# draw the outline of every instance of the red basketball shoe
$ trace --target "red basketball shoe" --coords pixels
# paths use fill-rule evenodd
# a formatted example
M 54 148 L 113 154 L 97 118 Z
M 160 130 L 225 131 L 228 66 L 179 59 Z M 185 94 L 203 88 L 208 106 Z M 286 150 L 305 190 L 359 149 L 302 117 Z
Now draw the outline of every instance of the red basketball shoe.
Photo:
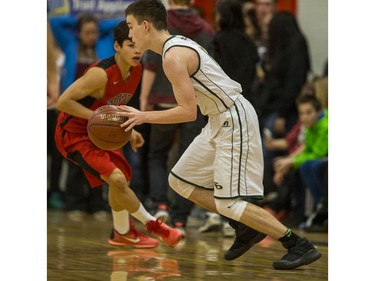
M 139 231 L 135 228 L 133 220 L 130 220 L 130 228 L 128 232 L 126 234 L 122 235 L 118 233 L 115 229 L 112 229 L 112 230 L 109 241 L 107 242 L 111 245 L 118 246 L 129 246 L 135 248 L 154 248 L 156 247 L 160 244 L 157 240 L 147 236 Z
M 171 228 L 162 221 L 158 219 L 154 221 L 149 221 L 146 225 L 148 231 L 156 236 L 166 243 L 168 245 L 173 247 L 176 246 L 181 239 L 182 237 L 182 232 L 178 229 Z

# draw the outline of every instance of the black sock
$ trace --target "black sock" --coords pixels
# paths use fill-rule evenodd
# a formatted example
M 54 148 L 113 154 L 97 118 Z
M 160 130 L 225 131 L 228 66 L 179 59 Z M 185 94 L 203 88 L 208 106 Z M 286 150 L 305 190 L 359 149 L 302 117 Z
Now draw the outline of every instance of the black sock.
M 296 241 L 300 238 L 298 235 L 291 231 L 291 229 L 288 229 L 284 235 L 280 238 L 278 240 L 283 243 L 284 246 L 294 245 Z

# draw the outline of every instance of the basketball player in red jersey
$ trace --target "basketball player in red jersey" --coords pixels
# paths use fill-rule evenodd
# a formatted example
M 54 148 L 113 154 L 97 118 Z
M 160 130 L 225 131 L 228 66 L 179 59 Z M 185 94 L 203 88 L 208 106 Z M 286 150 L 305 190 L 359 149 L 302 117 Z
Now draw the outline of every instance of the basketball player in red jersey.
M 56 106 L 60 112 L 55 134 L 56 145 L 63 156 L 81 167 L 91 187 L 94 188 L 107 182 L 109 186 L 109 201 L 112 211 L 114 227 L 108 243 L 112 245 L 127 246 L 138 248 L 152 248 L 158 246 L 158 241 L 141 233 L 135 229 L 133 221 L 129 220 L 129 213 L 143 223 L 149 231 L 170 246 L 175 246 L 180 240 L 182 235 L 180 230 L 171 228 L 161 221 L 150 215 L 145 209 L 129 186 L 129 182 L 131 178 L 131 168 L 120 150 L 108 151 L 100 149 L 93 144 L 88 137 L 87 130 L 87 122 L 94 110 L 103 105 L 122 105 L 127 103 L 134 94 L 140 81 L 142 69 L 140 62 L 141 54 L 134 46 L 128 36 L 129 32 L 126 22 L 124 20 L 116 26 L 114 33 L 115 40 L 114 47 L 116 52 L 114 56 L 103 60 L 94 64 L 88 68 L 83 76 L 78 79 L 64 91 L 58 100 Z M 134 151 L 143 145 L 144 139 L 140 133 L 134 130 L 129 141 Z

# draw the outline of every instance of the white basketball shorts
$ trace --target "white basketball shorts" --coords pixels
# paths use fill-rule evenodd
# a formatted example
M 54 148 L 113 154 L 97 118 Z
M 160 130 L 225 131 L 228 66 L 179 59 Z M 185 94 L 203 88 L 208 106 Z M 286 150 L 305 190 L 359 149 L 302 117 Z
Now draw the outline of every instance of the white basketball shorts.
M 179 179 L 195 186 L 207 189 L 214 189 L 214 194 L 215 198 L 219 198 L 252 197 L 256 199 L 263 199 L 263 158 L 261 141 L 258 118 L 252 105 L 241 95 L 232 106 L 226 111 L 215 116 L 210 116 L 207 124 L 202 131 L 194 140 L 170 172 Z

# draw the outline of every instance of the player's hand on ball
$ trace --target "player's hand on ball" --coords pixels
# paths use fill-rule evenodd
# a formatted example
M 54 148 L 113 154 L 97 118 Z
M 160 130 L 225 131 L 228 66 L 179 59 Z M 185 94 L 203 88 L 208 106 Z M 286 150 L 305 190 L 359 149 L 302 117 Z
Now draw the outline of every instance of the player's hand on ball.
M 134 129 L 133 128 L 132 133 L 130 139 L 130 143 L 133 151 L 136 152 L 138 148 L 142 147 L 145 142 L 145 141 L 142 135 Z
M 125 122 L 127 118 L 123 116 L 117 115 L 118 107 L 113 105 L 103 105 L 95 110 L 91 115 L 88 120 L 87 127 L 88 136 L 93 143 L 98 147 L 105 150 L 114 150 L 119 149 L 125 145 L 131 138 L 132 130 L 125 131 L 120 125 Z
M 125 131 L 128 131 L 134 127 L 134 126 L 139 125 L 144 123 L 144 112 L 138 110 L 132 107 L 123 105 L 118 107 L 119 110 L 117 114 L 122 116 L 126 116 L 128 119 L 127 121 L 120 125 L 123 128 L 125 128 Z

